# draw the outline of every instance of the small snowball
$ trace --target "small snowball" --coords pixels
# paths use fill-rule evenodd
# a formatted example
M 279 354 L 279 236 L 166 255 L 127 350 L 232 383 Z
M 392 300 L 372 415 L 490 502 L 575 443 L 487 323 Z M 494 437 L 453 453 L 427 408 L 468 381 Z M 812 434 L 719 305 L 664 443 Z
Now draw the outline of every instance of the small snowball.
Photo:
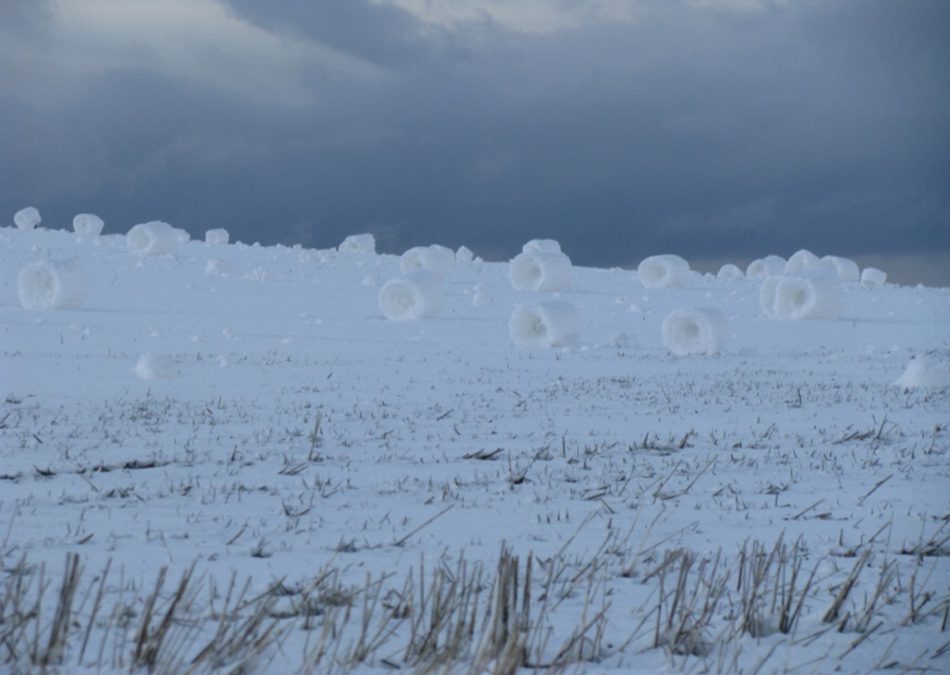
M 400 263 L 400 271 L 405 274 L 420 269 L 424 269 L 442 279 L 451 272 L 455 264 L 455 253 L 446 247 L 438 245 L 434 245 L 426 247 L 412 247 L 401 256 Z
M 143 380 L 160 379 L 169 379 L 178 377 L 179 373 L 176 365 L 170 358 L 165 356 L 145 354 L 140 357 L 136 365 L 133 369 L 133 373 Z
M 374 235 L 369 233 L 351 235 L 345 238 L 343 242 L 339 245 L 338 249 L 339 253 L 365 255 L 375 253 L 376 243 Z
M 205 243 L 213 245 L 225 245 L 229 243 L 229 234 L 227 230 L 220 228 L 206 230 L 205 236 Z
M 35 207 L 29 206 L 16 212 L 14 216 L 14 223 L 19 229 L 26 230 L 34 229 L 41 221 L 41 217 L 39 212 Z
M 206 261 L 205 272 L 206 276 L 226 276 L 230 274 L 231 270 L 231 265 L 226 261 L 218 259 L 210 259 Z
M 739 267 L 732 263 L 726 264 L 721 267 L 717 274 L 717 278 L 723 280 L 738 280 L 744 278 L 745 275 Z
M 637 347 L 637 342 L 635 338 L 623 332 L 619 332 L 612 335 L 608 343 L 609 346 L 616 349 L 628 349 Z
M 467 247 L 463 245 L 456 251 L 455 256 L 458 261 L 468 263 L 473 261 L 474 257 L 473 252 Z
M 880 288 L 885 285 L 887 277 L 886 273 L 876 268 L 868 267 L 861 272 L 860 283 L 866 287 L 871 288 Z
M 96 236 L 100 235 L 104 227 L 104 220 L 93 214 L 83 213 L 75 216 L 73 220 L 73 229 L 77 234 Z

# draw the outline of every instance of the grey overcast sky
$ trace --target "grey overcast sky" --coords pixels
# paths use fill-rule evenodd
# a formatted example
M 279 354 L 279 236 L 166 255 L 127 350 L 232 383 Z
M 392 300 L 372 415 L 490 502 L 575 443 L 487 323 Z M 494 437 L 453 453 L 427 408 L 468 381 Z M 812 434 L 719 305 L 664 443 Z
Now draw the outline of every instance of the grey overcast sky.
M 805 248 L 879 266 L 900 282 L 950 286 L 950 3 L 945 0 L 348 0 L 339 3 L 286 0 L 5 0 L 0 3 L 0 223 L 11 224 L 16 209 L 36 205 L 46 227 L 69 228 L 76 212 L 98 213 L 110 232 L 125 232 L 136 223 L 161 219 L 201 237 L 206 229 L 225 227 L 236 241 L 328 248 L 352 233 L 373 232 L 380 251 L 395 253 L 422 244 L 466 245 L 487 259 L 509 259 L 532 237 L 556 238 L 577 265 L 634 266 L 647 255 L 677 252 L 701 269 Z

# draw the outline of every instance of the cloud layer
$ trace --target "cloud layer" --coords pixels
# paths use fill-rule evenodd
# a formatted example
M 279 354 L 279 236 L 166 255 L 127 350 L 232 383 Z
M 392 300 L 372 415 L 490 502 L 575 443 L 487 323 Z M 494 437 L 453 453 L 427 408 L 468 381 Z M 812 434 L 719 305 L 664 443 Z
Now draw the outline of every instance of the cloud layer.
M 467 245 L 485 257 L 510 258 L 529 237 L 557 237 L 578 265 L 630 265 L 651 254 L 674 252 L 690 259 L 750 258 L 807 247 L 822 255 L 950 255 L 950 68 L 950 50 L 939 33 L 950 17 L 942 2 L 891 3 L 880 0 L 668 2 L 380 2 L 313 3 L 194 0 L 13 0 L 0 10 L 0 220 L 27 204 L 38 206 L 49 226 L 65 226 L 78 211 L 99 212 L 109 231 L 125 231 L 136 223 L 159 217 L 199 235 L 211 227 L 226 227 L 236 240 L 332 246 L 354 232 L 374 231 L 382 249 L 397 252 L 416 244 Z

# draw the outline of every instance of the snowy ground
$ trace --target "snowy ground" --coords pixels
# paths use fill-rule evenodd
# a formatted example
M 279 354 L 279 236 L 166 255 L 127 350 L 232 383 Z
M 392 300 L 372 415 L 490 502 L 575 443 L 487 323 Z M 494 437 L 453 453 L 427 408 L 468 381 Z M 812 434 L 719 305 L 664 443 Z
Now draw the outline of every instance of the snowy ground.
M 718 672 L 950 672 L 950 388 L 893 386 L 914 356 L 950 363 L 950 289 L 846 286 L 844 316 L 836 321 L 779 321 L 762 315 L 758 282 L 693 275 L 685 289 L 645 289 L 631 270 L 574 269 L 574 289 L 556 295 L 578 308 L 582 326 L 579 344 L 565 349 L 517 348 L 507 332 L 512 309 L 551 295 L 514 291 L 504 263 L 459 262 L 444 281 L 445 305 L 439 317 L 418 321 L 388 322 L 376 304 L 381 285 L 399 274 L 398 256 L 187 242 L 171 257 L 132 256 L 123 237 L 3 228 L 0 232 L 0 383 L 0 671 L 114 672 L 144 668 L 227 672 L 243 660 L 269 672 L 423 672 L 436 666 L 458 672 L 534 672 L 541 666 L 589 673 Z M 24 310 L 17 296 L 17 272 L 32 261 L 77 256 L 88 280 L 88 297 L 76 310 Z M 720 356 L 673 357 L 661 342 L 661 323 L 673 309 L 719 307 L 729 321 L 729 342 Z

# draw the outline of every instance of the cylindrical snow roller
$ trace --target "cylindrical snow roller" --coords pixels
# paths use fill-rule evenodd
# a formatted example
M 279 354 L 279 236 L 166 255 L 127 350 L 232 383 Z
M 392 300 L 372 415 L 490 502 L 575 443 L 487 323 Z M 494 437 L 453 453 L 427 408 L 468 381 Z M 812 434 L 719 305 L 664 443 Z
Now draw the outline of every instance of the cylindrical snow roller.
M 562 252 L 559 242 L 552 239 L 533 239 L 524 244 L 522 251 L 524 253 L 541 252 L 554 253 L 558 253 Z
M 746 275 L 748 278 L 757 279 L 780 275 L 784 273 L 786 262 L 785 258 L 775 255 L 769 255 L 763 258 L 755 260 L 747 266 Z
M 819 257 L 806 249 L 801 249 L 788 258 L 784 271 L 787 274 L 818 272 L 823 271 L 827 272 L 834 271 L 834 266 L 829 262 Z
M 887 278 L 887 274 L 881 270 L 873 267 L 869 267 L 862 270 L 860 279 L 861 284 L 869 288 L 879 288 L 884 286 Z
M 774 297 L 772 301 L 771 312 L 767 306 L 768 298 L 765 291 L 766 285 L 765 281 L 760 297 L 763 310 L 766 314 L 774 318 L 797 320 L 835 320 L 840 318 L 843 308 L 843 301 L 839 284 L 827 277 L 817 276 L 782 276 L 774 280 Z
M 715 355 L 721 351 L 728 339 L 728 326 L 725 318 L 721 311 L 715 308 L 692 308 L 676 310 L 667 316 L 662 325 L 662 338 L 664 346 L 673 354 L 677 356 L 698 355 Z
M 401 321 L 435 317 L 441 310 L 444 298 L 441 278 L 425 269 L 417 269 L 401 277 L 390 280 L 383 285 L 378 296 L 378 303 L 381 311 L 387 319 Z
M 76 260 L 44 260 L 30 264 L 19 272 L 17 279 L 17 291 L 22 306 L 27 309 L 74 309 L 81 305 L 86 295 L 86 281 L 82 268 Z
M 536 250 L 528 252 L 524 252 L 515 257 L 509 264 L 509 279 L 515 289 L 521 291 L 537 291 L 552 292 L 571 289 L 573 282 L 573 267 L 569 257 L 561 252 Z
M 519 306 L 514 309 L 509 322 L 509 334 L 518 347 L 560 347 L 572 345 L 577 342 L 580 330 L 580 323 L 576 308 L 570 303 L 563 301 L 550 301 L 527 306 Z
M 73 227 L 75 232 L 82 235 L 89 235 L 96 236 L 100 235 L 104 227 L 104 223 L 101 218 L 93 214 L 83 213 L 75 216 L 73 220 Z
M 180 238 L 180 232 L 167 223 L 160 221 L 152 221 L 134 226 L 127 234 L 127 248 L 132 253 L 144 256 L 158 256 L 175 254 Z
M 338 250 L 340 253 L 353 254 L 371 254 L 375 253 L 376 242 L 373 234 L 367 233 L 362 234 L 352 235 L 345 238 L 343 242 L 339 245 Z
M 839 281 L 850 283 L 858 283 L 860 280 L 860 269 L 856 262 L 850 259 L 836 256 L 826 256 L 821 259 L 822 263 L 832 270 L 836 275 Z
M 213 245 L 227 245 L 229 242 L 229 233 L 225 228 L 208 229 L 205 234 L 205 243 Z
M 35 207 L 29 206 L 17 211 L 14 216 L 14 223 L 18 229 L 29 230 L 34 229 L 41 221 L 41 217 L 39 212 Z
M 400 259 L 400 271 L 405 274 L 420 269 L 424 269 L 441 278 L 447 276 L 455 266 L 455 252 L 441 245 L 433 245 L 425 247 L 414 247 L 404 252 Z
M 722 266 L 717 274 L 717 278 L 723 280 L 736 280 L 743 279 L 745 275 L 743 271 L 739 267 L 734 264 L 729 263 Z
M 638 267 L 638 277 L 645 288 L 677 288 L 685 286 L 689 279 L 690 268 L 688 262 L 680 256 L 668 254 L 648 257 L 641 262 Z

